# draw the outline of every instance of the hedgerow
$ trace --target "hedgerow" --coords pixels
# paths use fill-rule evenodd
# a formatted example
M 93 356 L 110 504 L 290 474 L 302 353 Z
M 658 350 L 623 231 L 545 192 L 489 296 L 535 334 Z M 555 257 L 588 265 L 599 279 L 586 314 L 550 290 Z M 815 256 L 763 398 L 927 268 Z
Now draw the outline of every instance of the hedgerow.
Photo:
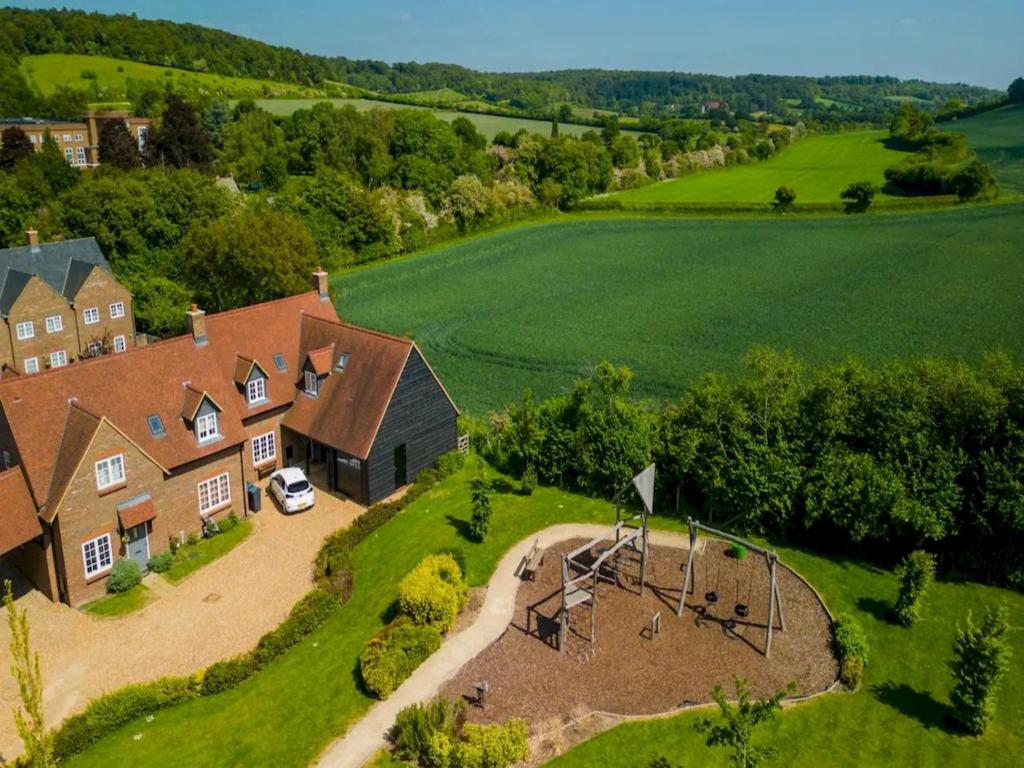
M 441 632 L 433 625 L 416 625 L 407 617 L 401 617 L 370 639 L 360 655 L 359 663 L 360 674 L 367 691 L 378 698 L 385 699 L 427 658 L 439 648 L 441 643 Z

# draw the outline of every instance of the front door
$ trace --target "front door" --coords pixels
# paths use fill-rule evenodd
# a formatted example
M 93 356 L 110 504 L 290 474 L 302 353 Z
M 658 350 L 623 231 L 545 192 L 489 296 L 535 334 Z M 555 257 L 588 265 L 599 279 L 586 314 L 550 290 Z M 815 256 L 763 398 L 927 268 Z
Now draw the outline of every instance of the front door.
M 406 446 L 403 444 L 394 449 L 395 489 L 405 486 L 407 482 L 407 465 Z
M 150 557 L 150 551 L 148 539 L 148 523 L 143 523 L 127 530 L 127 556 L 138 564 L 142 570 L 146 570 Z

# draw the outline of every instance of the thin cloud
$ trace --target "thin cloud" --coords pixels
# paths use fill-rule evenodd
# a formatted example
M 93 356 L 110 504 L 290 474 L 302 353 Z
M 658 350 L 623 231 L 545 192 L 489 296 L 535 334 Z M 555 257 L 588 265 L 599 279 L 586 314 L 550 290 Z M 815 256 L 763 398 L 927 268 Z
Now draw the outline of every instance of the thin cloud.
M 918 22 L 917 18 L 911 17 L 901 18 L 899 24 L 906 27 L 916 26 Z

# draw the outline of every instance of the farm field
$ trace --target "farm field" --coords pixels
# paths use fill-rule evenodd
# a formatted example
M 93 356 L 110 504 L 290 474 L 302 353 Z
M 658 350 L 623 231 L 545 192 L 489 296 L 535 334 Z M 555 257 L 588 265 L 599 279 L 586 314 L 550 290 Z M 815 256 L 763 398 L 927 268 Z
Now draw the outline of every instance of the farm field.
M 1024 103 L 1005 107 L 964 119 L 941 124 L 943 130 L 960 131 L 968 136 L 969 145 L 990 167 L 997 178 L 1002 194 L 1024 194 Z
M 607 196 L 625 202 L 693 202 L 766 203 L 772 201 L 776 187 L 787 185 L 796 190 L 798 202 L 837 202 L 841 191 L 851 182 L 867 180 L 880 186 L 885 183 L 884 169 L 906 156 L 905 152 L 887 148 L 884 142 L 888 131 L 874 130 L 815 136 L 802 139 L 767 161 L 705 172 Z M 882 193 L 876 197 L 876 204 L 883 204 L 889 195 Z
M 163 82 L 170 80 L 177 85 L 183 83 L 195 84 L 230 98 L 250 97 L 279 94 L 305 95 L 315 93 L 315 89 L 293 84 L 196 72 L 157 66 L 109 57 L 71 54 L 43 54 L 23 57 L 19 66 L 30 85 L 45 95 L 53 93 L 59 85 L 88 90 L 94 82 L 107 94 L 105 98 L 111 100 L 124 95 L 127 79 Z M 95 80 L 81 77 L 81 71 L 93 71 L 96 75 Z
M 340 313 L 346 320 L 415 337 L 461 407 L 478 416 L 518 399 L 526 386 L 542 397 L 555 394 L 603 359 L 630 366 L 635 373 L 634 387 L 642 396 L 673 398 L 689 383 L 710 370 L 731 374 L 742 371 L 744 355 L 754 343 L 787 349 L 812 362 L 834 361 L 853 355 L 874 363 L 896 356 L 946 355 L 974 359 L 988 349 L 1024 354 L 1024 292 L 1022 203 L 911 214 L 787 219 L 577 218 L 566 222 L 515 228 L 411 257 L 339 275 L 332 284 Z
M 365 641 L 383 626 L 400 578 L 426 554 L 454 545 L 465 550 L 469 584 L 486 584 L 501 554 L 513 543 L 557 522 L 608 522 L 615 516 L 611 504 L 541 487 L 533 495 L 495 494 L 492 526 L 484 544 L 468 542 L 457 532 L 470 518 L 469 481 L 477 472 L 472 459 L 467 467 L 429 492 L 360 544 L 354 551 L 355 585 L 351 599 L 323 627 L 234 690 L 159 712 L 150 720 L 138 719 L 65 764 L 74 768 L 110 765 L 112 761 L 151 766 L 273 765 L 282 768 L 306 767 L 326 744 L 372 704 L 357 686 L 356 659 Z M 865 627 L 872 650 L 863 688 L 857 694 L 836 694 L 787 711 L 761 734 L 781 750 L 779 765 L 817 766 L 826 763 L 839 766 L 938 765 L 947 766 L 1014 766 L 1024 742 L 1018 723 L 1024 715 L 1024 666 L 1014 663 L 1003 685 L 995 722 L 984 739 L 959 738 L 944 731 L 941 719 L 950 678 L 945 666 L 954 625 L 972 606 L 976 613 L 1005 599 L 1016 627 L 1024 620 L 1024 596 L 974 584 L 937 583 L 928 594 L 922 620 L 910 630 L 892 626 L 883 616 L 897 588 L 894 575 L 871 565 L 779 546 L 780 559 L 813 583 L 833 611 L 850 613 Z M 566 753 L 555 766 L 643 766 L 661 753 L 687 765 L 724 765 L 720 751 L 706 749 L 692 729 L 693 714 L 621 727 Z M 1024 656 L 1024 634 L 1013 633 L 1015 659 Z M 682 529 L 679 522 L 663 515 L 652 518 L 661 527 Z

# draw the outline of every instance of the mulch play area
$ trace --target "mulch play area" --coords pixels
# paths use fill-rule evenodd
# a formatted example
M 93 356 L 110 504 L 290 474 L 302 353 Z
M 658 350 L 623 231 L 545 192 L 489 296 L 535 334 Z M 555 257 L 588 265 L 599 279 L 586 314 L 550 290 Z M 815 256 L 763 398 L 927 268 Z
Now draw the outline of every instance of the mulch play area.
M 720 540 L 704 539 L 695 561 L 695 587 L 680 618 L 675 614 L 687 550 L 652 545 L 647 570 L 647 587 L 638 595 L 639 555 L 625 552 L 617 565 L 619 584 L 601 582 L 598 592 L 595 643 L 589 643 L 590 609 L 583 605 L 572 609 L 565 653 L 558 651 L 558 615 L 561 603 L 561 556 L 586 542 L 579 540 L 562 542 L 548 550 L 532 581 L 523 581 L 518 591 L 515 616 L 507 631 L 443 687 L 442 696 L 469 701 L 469 719 L 482 722 L 518 717 L 535 726 L 555 718 L 579 717 L 595 710 L 622 715 L 660 714 L 687 704 L 711 701 L 709 692 L 718 683 L 732 694 L 732 674 L 746 678 L 756 695 L 767 695 L 795 681 L 802 696 L 828 689 L 839 673 L 832 649 L 829 616 L 811 589 L 781 562 L 776 576 L 785 618 L 785 631 L 780 631 L 777 615 L 770 659 L 763 656 L 768 613 L 769 577 L 765 559 L 752 552 L 737 560 Z M 476 683 L 488 682 L 484 707 L 476 706 Z M 750 614 L 743 620 L 735 617 L 736 603 L 748 604 Z M 661 612 L 660 633 L 651 638 L 652 616 Z M 704 594 L 715 590 L 718 602 L 707 606 Z M 724 626 L 732 618 L 736 628 Z

